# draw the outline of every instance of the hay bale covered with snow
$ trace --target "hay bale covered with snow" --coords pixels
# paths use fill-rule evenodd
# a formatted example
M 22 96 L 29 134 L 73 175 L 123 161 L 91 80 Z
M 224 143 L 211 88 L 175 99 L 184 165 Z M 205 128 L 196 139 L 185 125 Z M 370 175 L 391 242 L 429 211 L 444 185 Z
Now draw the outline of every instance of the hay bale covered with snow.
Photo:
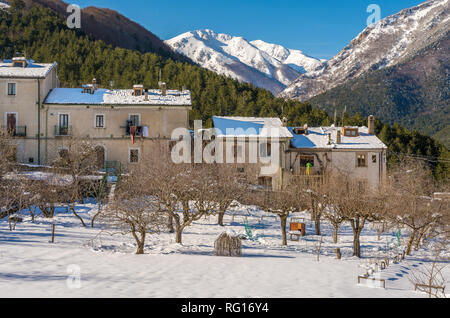
M 215 255 L 217 256 L 238 257 L 242 257 L 242 245 L 240 237 L 236 234 L 232 232 L 223 232 L 216 240 L 214 245 L 215 249 Z

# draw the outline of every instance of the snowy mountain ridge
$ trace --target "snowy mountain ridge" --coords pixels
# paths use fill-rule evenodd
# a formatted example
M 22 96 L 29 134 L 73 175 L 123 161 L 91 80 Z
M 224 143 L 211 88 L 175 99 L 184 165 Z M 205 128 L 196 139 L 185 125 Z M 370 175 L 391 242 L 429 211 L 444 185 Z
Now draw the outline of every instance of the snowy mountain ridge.
M 249 42 L 243 38 L 215 32 L 207 29 L 188 32 L 166 41 L 175 51 L 188 57 L 203 67 L 220 74 L 229 76 L 243 82 L 248 82 L 271 91 L 275 94 L 281 91 L 294 80 L 302 74 L 320 69 L 325 62 L 308 56 L 301 51 L 288 49 L 280 45 L 272 44 L 259 40 Z
M 421 49 L 445 36 L 445 32 L 450 28 L 450 7 L 449 0 L 429 0 L 419 5 L 403 10 L 368 27 L 337 55 L 325 63 L 324 67 L 313 72 L 303 74 L 281 93 L 280 97 L 303 100 L 307 100 L 339 85 L 372 71 L 395 65 L 414 55 Z

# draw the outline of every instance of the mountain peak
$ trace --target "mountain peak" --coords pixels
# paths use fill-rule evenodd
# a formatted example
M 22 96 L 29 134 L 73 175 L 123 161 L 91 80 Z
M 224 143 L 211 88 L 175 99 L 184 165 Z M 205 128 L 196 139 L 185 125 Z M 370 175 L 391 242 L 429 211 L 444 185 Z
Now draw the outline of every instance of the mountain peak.
M 240 81 L 253 83 L 255 85 L 269 90 L 275 94 L 279 92 L 302 74 L 320 68 L 324 62 L 306 55 L 301 51 L 288 49 L 280 45 L 268 43 L 260 40 L 250 42 L 242 36 L 234 36 L 222 33 L 218 33 L 210 29 L 204 29 L 184 33 L 165 42 L 178 53 L 183 54 L 202 66 L 218 73 L 230 76 Z
M 370 25 L 345 47 L 341 52 L 326 63 L 324 68 L 302 75 L 279 95 L 282 97 L 305 100 L 322 93 L 351 79 L 355 79 L 369 72 L 398 64 L 442 36 L 449 28 L 450 13 L 449 8 L 449 0 L 429 0 L 417 6 L 403 10 L 396 14 L 387 17 L 375 24 Z

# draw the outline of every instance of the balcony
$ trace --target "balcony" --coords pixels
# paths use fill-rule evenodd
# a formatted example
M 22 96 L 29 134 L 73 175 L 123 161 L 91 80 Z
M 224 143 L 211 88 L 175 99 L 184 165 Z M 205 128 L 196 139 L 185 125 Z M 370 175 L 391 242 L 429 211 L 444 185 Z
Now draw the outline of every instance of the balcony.
M 295 176 L 299 177 L 303 176 L 314 177 L 323 177 L 323 173 L 319 170 L 314 167 L 310 168 L 310 169 L 303 167 L 301 168 L 297 168 L 291 173 Z
M 72 126 L 54 126 L 54 135 L 59 137 L 60 136 L 72 136 Z
M 127 121 L 125 126 L 121 126 L 121 128 L 125 128 L 125 136 L 129 136 L 131 135 L 130 130 L 131 132 L 131 127 L 134 127 L 132 122 L 131 121 Z M 140 126 L 136 126 L 136 131 L 135 136 L 138 137 L 142 137 L 144 134 L 144 125 L 138 125 Z
M 26 137 L 27 135 L 27 126 L 17 126 L 13 128 L 11 127 L 6 127 L 2 126 L 2 129 L 7 130 L 10 136 L 13 137 Z

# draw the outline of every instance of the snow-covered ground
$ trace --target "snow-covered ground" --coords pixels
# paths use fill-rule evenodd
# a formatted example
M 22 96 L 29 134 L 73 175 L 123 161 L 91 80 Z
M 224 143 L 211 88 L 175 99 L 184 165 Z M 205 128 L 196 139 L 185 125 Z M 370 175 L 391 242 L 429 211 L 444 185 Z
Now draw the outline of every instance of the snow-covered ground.
M 414 291 L 408 276 L 412 271 L 429 262 L 431 252 L 424 250 L 418 251 L 401 263 L 392 265 L 381 273 L 381 278 L 386 279 L 386 289 L 357 285 L 357 277 L 367 271 L 363 268 L 370 262 L 370 257 L 384 257 L 388 253 L 395 256 L 395 234 L 385 234 L 379 242 L 375 231 L 369 227 L 363 232 L 362 243 L 364 259 L 360 260 L 352 257 L 352 235 L 349 226 L 342 227 L 338 246 L 332 243 L 331 228 L 327 223 L 323 222 L 324 240 L 319 263 L 315 254 L 317 237 L 313 236 L 313 229 L 307 213 L 294 215 L 306 218 L 309 235 L 298 242 L 289 242 L 289 247 L 280 247 L 281 235 L 278 221 L 273 217 L 261 217 L 264 213 L 250 207 L 240 207 L 235 210 L 234 222 L 231 214 L 225 217 L 227 228 L 241 234 L 246 234 L 244 225 L 247 220 L 257 241 L 243 240 L 243 258 L 217 257 L 213 255 L 214 240 L 225 229 L 215 225 L 216 217 L 203 219 L 185 230 L 182 246 L 174 243 L 174 235 L 167 233 L 148 237 L 145 255 L 135 255 L 135 243 L 131 236 L 118 234 L 114 235 L 113 231 L 99 228 L 82 228 L 80 222 L 63 208 L 57 210 L 56 243 L 51 245 L 51 221 L 40 217 L 32 224 L 30 217 L 25 217 L 24 222 L 17 225 L 16 231 L 10 233 L 7 219 L 0 220 L 0 297 L 229 297 L 279 297 L 283 298 L 304 297 L 426 297 Z M 96 211 L 96 205 L 91 203 L 78 206 L 78 211 L 87 221 Z M 336 260 L 334 251 L 336 247 L 342 248 L 343 260 Z M 445 274 L 448 282 L 450 277 L 450 268 L 446 268 Z M 80 285 L 76 278 L 79 271 Z

